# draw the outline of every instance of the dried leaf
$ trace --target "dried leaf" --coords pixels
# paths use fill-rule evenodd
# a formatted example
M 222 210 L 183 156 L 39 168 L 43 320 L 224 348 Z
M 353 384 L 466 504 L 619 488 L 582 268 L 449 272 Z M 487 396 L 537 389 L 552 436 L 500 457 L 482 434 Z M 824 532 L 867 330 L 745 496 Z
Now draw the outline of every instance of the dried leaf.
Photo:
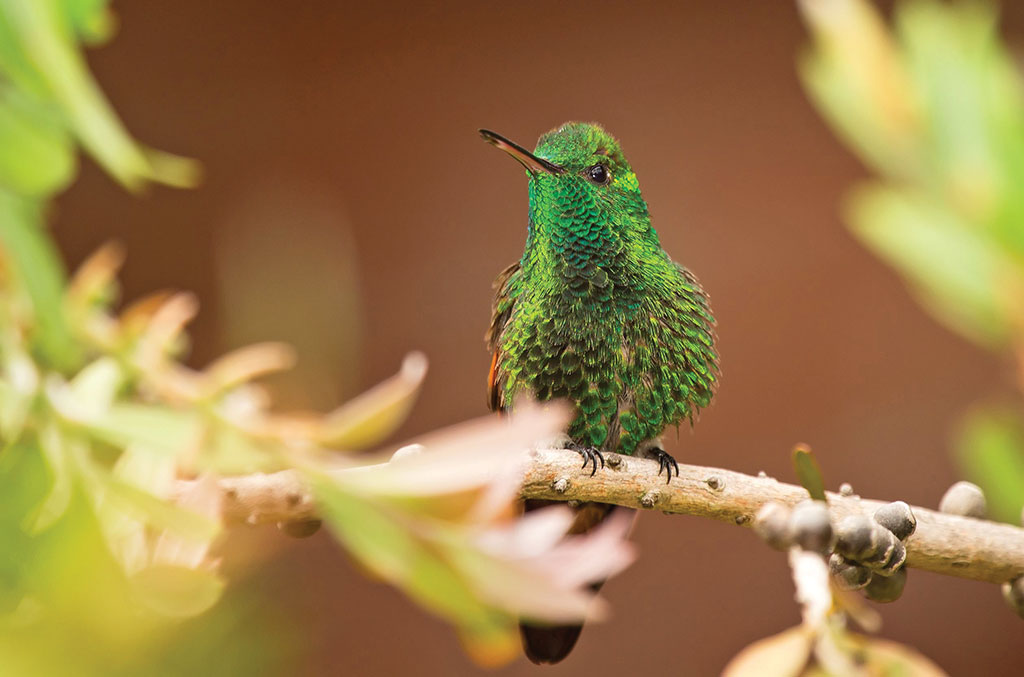
M 290 368 L 295 362 L 295 351 L 287 344 L 276 342 L 265 342 L 247 346 L 230 352 L 215 360 L 203 372 L 207 396 L 224 391 L 270 373 Z
M 116 275 L 123 264 L 125 255 L 123 246 L 116 242 L 107 242 L 87 258 L 78 268 L 69 282 L 66 295 L 70 305 L 82 309 L 98 302 L 105 303 L 113 298 L 117 286 Z
M 186 324 L 194 318 L 198 311 L 198 301 L 192 293 L 180 292 L 174 294 L 154 312 L 138 340 L 135 352 L 135 362 L 143 369 L 149 371 L 158 370 L 167 355 L 174 354 L 184 341 L 183 331 Z

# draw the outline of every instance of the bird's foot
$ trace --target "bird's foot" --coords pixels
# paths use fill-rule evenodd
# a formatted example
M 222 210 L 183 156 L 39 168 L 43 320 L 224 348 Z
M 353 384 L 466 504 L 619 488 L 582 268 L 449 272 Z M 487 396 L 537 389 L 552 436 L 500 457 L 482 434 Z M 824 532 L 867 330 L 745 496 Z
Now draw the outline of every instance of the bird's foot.
M 659 470 L 658 475 L 665 471 L 667 476 L 666 483 L 671 483 L 673 469 L 677 478 L 680 473 L 678 464 L 672 456 L 659 447 L 654 447 L 648 450 L 649 455 L 659 462 Z
M 585 470 L 588 464 L 592 464 L 592 469 L 591 476 L 595 476 L 599 461 L 602 469 L 605 467 L 605 460 L 601 451 L 594 447 L 590 447 L 574 443 L 570 443 L 567 448 L 571 449 L 579 453 L 583 458 L 583 464 L 580 469 Z

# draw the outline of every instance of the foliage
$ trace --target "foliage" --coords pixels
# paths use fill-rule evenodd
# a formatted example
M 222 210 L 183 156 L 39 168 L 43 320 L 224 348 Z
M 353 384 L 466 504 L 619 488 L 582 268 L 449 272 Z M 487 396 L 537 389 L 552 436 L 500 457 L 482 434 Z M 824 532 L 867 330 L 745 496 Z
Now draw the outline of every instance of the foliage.
M 801 2 L 816 42 L 800 61 L 800 71 L 811 98 L 835 131 L 878 177 L 855 189 L 847 202 L 846 215 L 853 234 L 900 273 L 919 302 L 944 325 L 980 347 L 1016 359 L 1019 374 L 1024 375 L 1024 191 L 1024 82 L 1013 58 L 998 37 L 996 12 L 989 5 L 973 2 L 942 3 L 935 0 L 908 0 L 897 5 L 891 32 L 867 2 L 849 0 L 822 2 Z M 992 497 L 993 515 L 1017 523 L 1024 503 L 1024 439 L 1019 432 L 1023 424 L 1020 402 L 1013 405 L 981 406 L 962 423 L 957 452 L 966 470 Z
M 522 448 L 564 426 L 564 413 L 555 408 L 522 416 L 512 424 L 492 421 L 437 434 L 420 456 L 365 467 L 343 451 L 377 445 L 403 421 L 426 373 L 426 358 L 412 353 L 396 377 L 326 415 L 281 414 L 268 408 L 268 394 L 252 381 L 292 364 L 288 346 L 266 343 L 241 348 L 196 371 L 181 362 L 189 342 L 183 329 L 198 309 L 190 294 L 157 292 L 115 311 L 120 250 L 104 246 L 68 280 L 45 223 L 47 201 L 74 179 L 79 145 L 124 186 L 136 190 L 151 181 L 186 187 L 198 176 L 194 162 L 142 147 L 124 129 L 86 68 L 79 43 L 105 40 L 115 24 L 104 0 L 0 0 L 0 488 L 0 627 L 0 662 L 10 674 L 154 674 L 190 662 L 186 653 L 167 648 L 174 636 L 189 637 L 178 624 L 214 609 L 226 586 L 213 553 L 223 532 L 218 476 L 296 468 L 314 490 L 330 531 L 374 574 L 402 588 L 413 600 L 454 624 L 472 655 L 485 664 L 504 662 L 516 653 L 518 616 L 561 622 L 581 620 L 593 602 L 585 583 L 627 566 L 632 556 L 621 538 L 628 526 L 617 522 L 571 544 L 561 541 L 569 514 L 563 509 L 539 512 L 529 520 L 510 522 Z M 220 671 L 244 670 L 252 658 L 234 650 L 238 663 Z M 181 491 L 179 478 L 198 478 Z
M 867 0 L 799 0 L 814 42 L 800 60 L 800 73 L 811 99 L 836 132 L 877 176 L 852 192 L 845 211 L 853 235 L 901 274 L 913 294 L 932 315 L 950 329 L 987 350 L 1014 355 L 1024 371 L 1024 197 L 1017 188 L 1024 177 L 1024 89 L 1018 71 L 997 37 L 995 12 L 984 4 L 905 0 L 895 7 L 892 31 Z M 788 552 L 803 616 L 802 625 L 746 647 L 726 668 L 726 675 L 942 675 L 942 670 L 909 648 L 849 632 L 848 619 L 868 628 L 879 625 L 876 617 L 828 576 L 829 565 L 821 554 L 792 545 Z M 964 421 L 958 449 L 966 468 L 989 492 L 999 516 L 1017 521 L 1024 498 L 1024 425 L 1019 406 L 979 409 Z M 793 453 L 796 472 L 811 494 L 821 494 L 821 476 L 809 453 L 799 448 Z M 886 572 L 872 598 L 873 579 L 865 590 L 872 599 L 889 602 L 899 596 L 906 574 L 898 570 Z M 854 580 L 847 588 L 864 587 Z

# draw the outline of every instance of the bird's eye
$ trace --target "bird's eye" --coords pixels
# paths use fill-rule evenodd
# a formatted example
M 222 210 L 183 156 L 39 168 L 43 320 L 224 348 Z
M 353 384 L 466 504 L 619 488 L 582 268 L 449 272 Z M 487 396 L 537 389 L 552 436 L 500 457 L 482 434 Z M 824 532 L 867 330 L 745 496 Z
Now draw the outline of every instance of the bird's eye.
M 604 185 L 610 182 L 611 176 L 607 166 L 601 164 L 597 164 L 587 169 L 587 177 L 594 183 L 600 185 Z

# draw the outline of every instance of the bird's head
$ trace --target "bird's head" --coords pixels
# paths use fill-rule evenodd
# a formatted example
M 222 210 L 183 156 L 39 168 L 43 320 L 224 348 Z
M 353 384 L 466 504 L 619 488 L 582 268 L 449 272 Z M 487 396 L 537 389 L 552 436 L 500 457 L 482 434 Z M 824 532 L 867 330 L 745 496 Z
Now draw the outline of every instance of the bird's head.
M 568 122 L 540 137 L 535 151 L 531 152 L 500 135 L 488 130 L 479 130 L 483 138 L 512 156 L 527 169 L 530 185 L 531 226 L 575 229 L 596 224 L 606 224 L 614 234 L 627 240 L 649 229 L 647 207 L 642 198 L 638 182 L 616 139 L 596 123 Z

